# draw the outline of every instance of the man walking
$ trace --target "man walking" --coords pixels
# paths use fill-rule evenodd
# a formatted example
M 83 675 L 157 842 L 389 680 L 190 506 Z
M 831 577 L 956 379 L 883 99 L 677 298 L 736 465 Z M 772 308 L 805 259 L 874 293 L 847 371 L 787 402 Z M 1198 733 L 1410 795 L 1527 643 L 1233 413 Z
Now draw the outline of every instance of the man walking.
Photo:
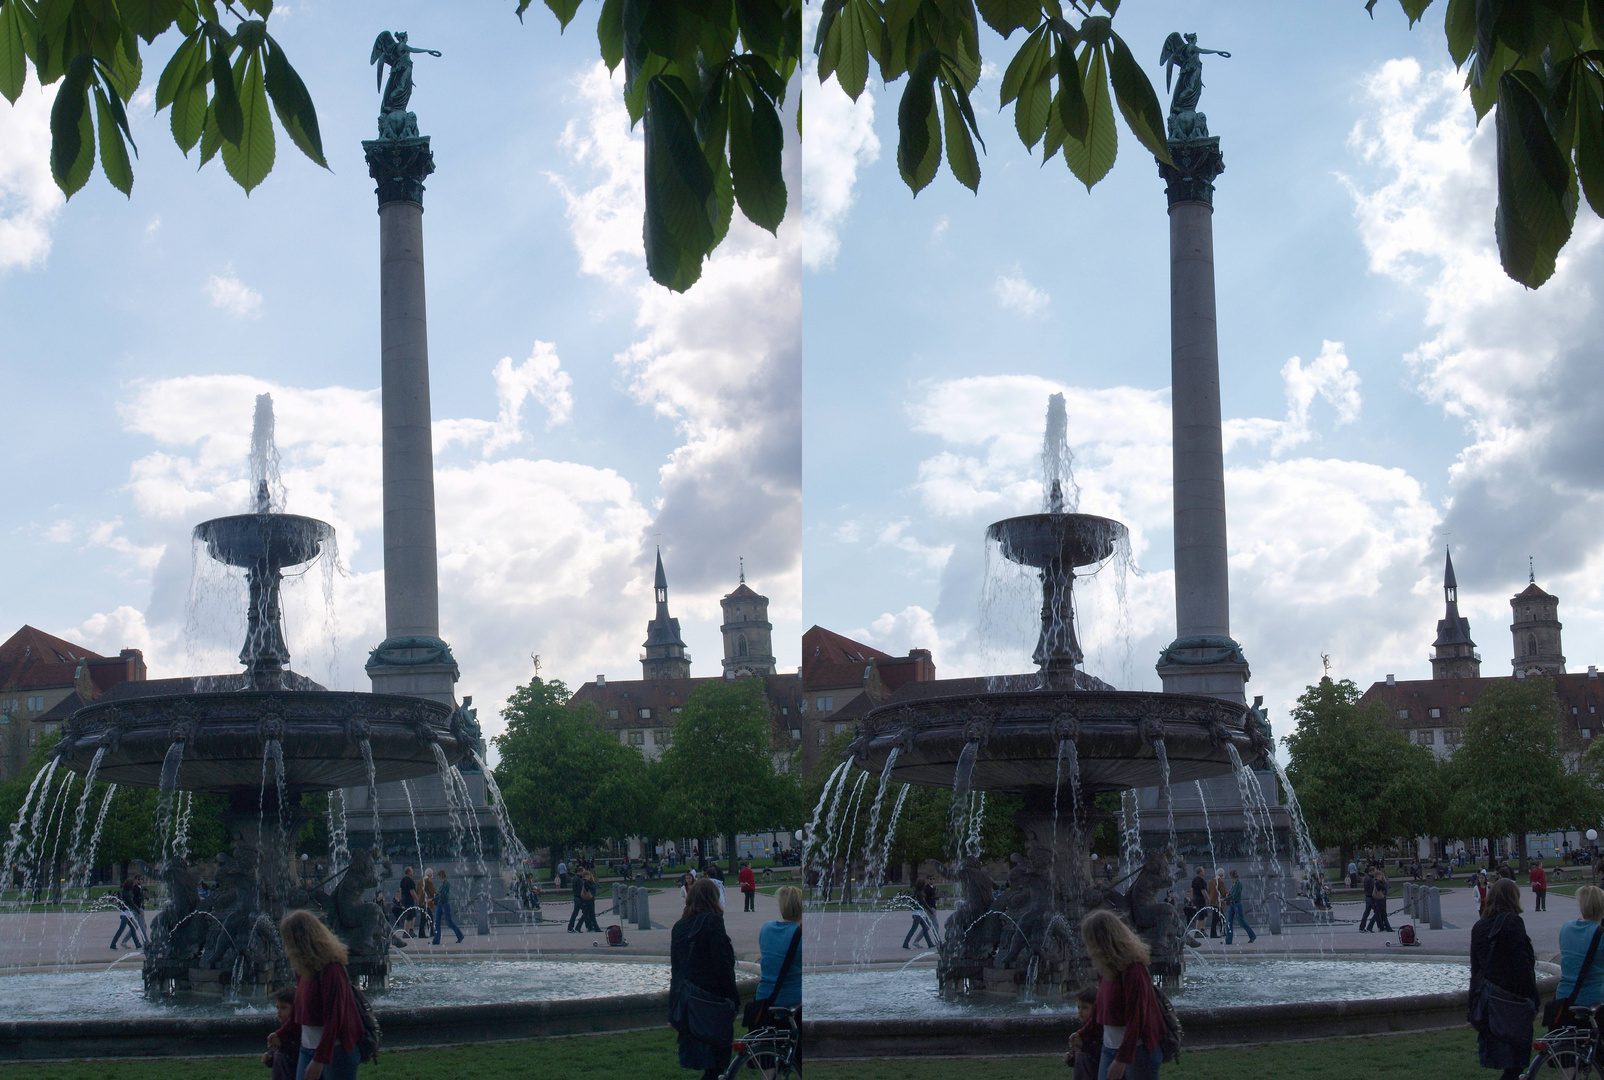
M 1188 917 L 1188 923 L 1209 906 L 1207 900 L 1208 880 L 1205 875 L 1205 870 L 1203 866 L 1199 865 L 1191 882 L 1192 910 Z
M 1546 899 L 1547 885 L 1546 872 L 1539 860 L 1532 865 L 1529 874 L 1529 880 L 1534 896 L 1534 911 L 1546 911 Z
M 1375 868 L 1372 866 L 1364 878 L 1363 884 L 1364 906 L 1359 926 L 1360 932 L 1370 932 L 1374 925 L 1375 919 L 1374 891 L 1375 879 Z
M 1246 921 L 1243 912 L 1243 887 L 1237 871 L 1234 869 L 1230 871 L 1231 884 L 1227 899 L 1227 911 L 1225 941 L 1226 946 L 1232 944 L 1235 923 L 1239 923 L 1248 934 L 1250 944 L 1256 941 L 1256 933 Z
M 738 874 L 739 886 L 743 896 L 743 912 L 755 912 L 755 900 L 756 882 L 755 875 L 749 862 L 744 861 Z
M 556 866 L 557 882 L 557 887 L 560 888 L 566 887 L 567 883 L 568 868 L 565 860 L 560 860 Z
M 1207 896 L 1208 904 L 1212 910 L 1210 918 L 1210 938 L 1219 938 L 1223 919 L 1222 913 L 1225 906 L 1225 898 L 1228 892 L 1224 871 L 1217 868 L 1214 879 L 1210 882 Z
M 602 933 L 601 929 L 597 921 L 596 912 L 597 880 L 595 874 L 588 869 L 577 875 L 581 891 L 579 895 L 578 904 L 582 913 L 580 932 Z
M 416 883 L 413 876 L 413 867 L 406 866 L 396 895 L 402 908 L 402 926 L 407 937 L 421 936 L 413 931 L 416 903 Z
M 585 872 L 577 868 L 571 873 L 572 909 L 567 929 L 569 933 L 581 932 L 576 928 L 582 924 L 583 914 L 582 892 Z
M 463 933 L 454 921 L 451 904 L 451 887 L 446 870 L 440 868 L 437 872 L 438 882 L 437 887 L 436 906 L 432 944 L 437 945 L 441 944 L 441 933 L 443 928 L 447 926 L 456 934 L 457 943 L 461 943 L 464 939 Z

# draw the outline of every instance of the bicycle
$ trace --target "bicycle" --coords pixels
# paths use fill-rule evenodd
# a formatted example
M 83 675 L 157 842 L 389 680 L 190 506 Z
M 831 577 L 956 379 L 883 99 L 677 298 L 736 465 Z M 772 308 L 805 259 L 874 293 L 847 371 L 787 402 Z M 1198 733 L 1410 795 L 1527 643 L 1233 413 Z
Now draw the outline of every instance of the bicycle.
M 745 1069 L 761 1070 L 765 1080 L 785 1080 L 792 1077 L 801 1078 L 800 1064 L 796 1061 L 800 1043 L 794 1009 L 770 1007 L 765 1013 L 771 1024 L 752 1029 L 744 1038 L 733 1042 L 733 1058 L 720 1080 L 738 1080 Z
M 1604 1080 L 1604 1064 L 1598 1060 L 1599 1040 L 1599 1014 L 1604 1005 L 1571 1007 L 1568 1018 L 1574 1022 L 1557 1028 L 1532 1043 L 1537 1054 L 1522 1075 L 1522 1080 Z M 1583 1024 L 1574 1023 L 1577 1019 L 1584 1020 Z

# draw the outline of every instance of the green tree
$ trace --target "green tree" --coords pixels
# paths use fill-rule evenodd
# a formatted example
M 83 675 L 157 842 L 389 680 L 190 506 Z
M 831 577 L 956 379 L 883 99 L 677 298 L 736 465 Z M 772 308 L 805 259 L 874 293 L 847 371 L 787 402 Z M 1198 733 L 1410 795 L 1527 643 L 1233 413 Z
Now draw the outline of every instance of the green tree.
M 1282 740 L 1291 756 L 1287 771 L 1315 841 L 1321 847 L 1339 847 L 1344 865 L 1358 849 L 1434 832 L 1442 819 L 1440 770 L 1431 752 L 1388 726 L 1380 709 L 1361 709 L 1359 688 L 1350 680 L 1333 681 L 1328 675 L 1302 693 L 1292 713 L 1297 729 Z
M 494 739 L 501 758 L 494 772 L 516 832 L 528 845 L 550 847 L 553 866 L 566 849 L 650 832 L 644 827 L 651 804 L 645 761 L 638 752 L 597 727 L 594 708 L 587 704 L 571 705 L 568 688 L 560 681 L 536 679 L 514 691 L 502 712 L 507 730 Z
M 1583 776 L 1567 768 L 1558 743 L 1562 714 L 1552 679 L 1534 678 L 1498 680 L 1482 691 L 1467 720 L 1461 744 L 1449 766 L 1452 795 L 1450 818 L 1465 835 L 1486 838 L 1514 835 L 1520 839 L 1520 869 L 1525 872 L 1528 856 L 1526 837 L 1531 832 L 1566 827 L 1596 817 L 1596 797 Z
M 674 721 L 672 742 L 660 762 L 662 805 L 669 832 L 684 836 L 725 836 L 728 851 L 734 853 L 737 832 L 789 831 L 801 824 L 801 788 L 795 779 L 776 769 L 771 744 L 772 708 L 760 679 L 736 679 L 710 684 L 693 692 Z

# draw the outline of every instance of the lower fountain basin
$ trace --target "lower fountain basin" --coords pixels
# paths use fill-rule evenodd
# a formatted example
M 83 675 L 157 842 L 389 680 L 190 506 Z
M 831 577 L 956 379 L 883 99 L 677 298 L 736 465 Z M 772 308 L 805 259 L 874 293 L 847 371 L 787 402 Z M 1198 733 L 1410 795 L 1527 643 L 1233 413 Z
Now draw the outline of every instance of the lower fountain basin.
M 973 743 L 971 789 L 1023 794 L 1061 787 L 1060 743 L 1072 740 L 1079 757 L 1079 784 L 1083 797 L 1098 792 L 1159 785 L 1163 776 L 1156 743 L 1162 738 L 1167 754 L 1171 785 L 1225 774 L 1233 768 L 1228 747 L 1234 746 L 1244 762 L 1258 757 L 1266 742 L 1243 705 L 1204 696 L 1138 691 L 1090 690 L 952 693 L 920 698 L 905 693 L 865 715 L 852 749 L 859 767 L 881 773 L 893 748 L 898 751 L 889 779 L 926 786 L 953 787 L 960 756 Z M 962 684 L 984 684 L 987 680 L 962 680 Z M 910 684 L 907 690 L 941 684 Z
M 455 764 L 469 752 L 472 737 L 461 729 L 450 705 L 416 697 L 349 692 L 297 690 L 196 693 L 138 698 L 86 706 L 67 720 L 57 751 L 63 766 L 85 774 L 98 749 L 105 748 L 96 776 L 99 781 L 148 787 L 163 787 L 163 767 L 175 743 L 184 744 L 173 786 L 183 790 L 221 794 L 244 789 L 255 791 L 263 783 L 266 742 L 277 739 L 283 755 L 286 784 L 303 791 L 363 786 L 370 782 L 361 744 L 370 746 L 376 783 L 434 774 L 439 766 L 432 747 L 439 745 L 448 763 Z
M 1469 963 L 1444 959 L 1440 962 L 1349 959 L 1247 959 L 1189 963 L 1174 1001 L 1177 1009 L 1209 1008 L 1378 999 L 1462 991 L 1469 984 Z M 807 970 L 804 980 L 804 1015 L 811 1020 L 854 1020 L 1075 1014 L 1073 999 L 1029 1000 L 988 995 L 973 999 L 943 996 L 928 967 L 901 969 L 847 971 Z

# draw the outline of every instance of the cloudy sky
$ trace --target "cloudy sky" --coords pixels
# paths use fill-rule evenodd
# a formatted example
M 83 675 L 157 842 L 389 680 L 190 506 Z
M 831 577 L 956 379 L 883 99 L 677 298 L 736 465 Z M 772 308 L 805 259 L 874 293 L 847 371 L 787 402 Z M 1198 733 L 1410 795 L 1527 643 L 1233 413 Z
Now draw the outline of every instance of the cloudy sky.
M 801 626 L 800 357 L 801 214 L 794 212 L 776 239 L 741 219 L 693 292 L 677 298 L 647 281 L 640 252 L 640 142 L 596 53 L 594 3 L 563 34 L 540 4 L 519 25 L 510 2 L 470 13 L 449 4 L 290 2 L 276 4 L 270 25 L 314 95 L 332 174 L 312 165 L 280 134 L 275 172 L 248 199 L 215 162 L 198 172 L 174 145 L 146 90 L 130 113 L 140 152 L 132 201 L 97 177 L 66 205 L 47 174 L 49 97 L 32 82 L 16 108 L 0 103 L 0 367 L 5 419 L 0 634 L 28 622 L 103 652 L 142 647 L 155 677 L 231 669 L 238 646 L 237 582 L 194 569 L 189 530 L 198 520 L 243 510 L 253 396 L 273 393 L 290 511 L 325 518 L 338 529 L 342 570 L 331 578 L 335 615 L 327 616 L 317 573 L 289 587 L 286 604 L 294 666 L 337 687 L 366 689 L 365 652 L 383 638 L 379 463 L 377 220 L 359 140 L 372 137 L 378 99 L 367 57 L 379 29 L 409 29 L 412 43 L 445 53 L 418 58 L 413 108 L 436 153 L 425 218 L 443 627 L 486 720 L 540 655 L 543 673 L 575 685 L 600 673 L 639 678 L 638 653 L 651 612 L 652 544 L 662 542 L 674 608 L 702 675 L 719 672 L 718 598 L 733 587 L 743 555 L 751 584 L 769 596 L 780 665 L 795 667 Z M 146 73 L 159 72 L 176 39 L 147 50 Z M 801 161 L 792 154 L 790 180 L 797 208 Z
M 1203 108 L 1225 154 L 1214 214 L 1234 630 L 1281 735 L 1289 706 L 1330 655 L 1334 676 L 1428 678 L 1446 541 L 1452 543 L 1462 602 L 1490 676 L 1510 673 L 1509 597 L 1525 586 L 1530 556 L 1540 585 L 1559 595 L 1570 671 L 1602 661 L 1604 404 L 1594 370 L 1604 316 L 1592 287 L 1604 271 L 1604 229 L 1585 207 L 1554 279 L 1532 294 L 1503 277 L 1494 246 L 1493 122 L 1479 129 L 1446 54 L 1439 3 L 1413 32 L 1390 0 L 1369 20 L 1361 3 L 1125 4 L 1114 23 L 1160 89 L 1159 44 L 1177 28 L 1234 56 L 1205 58 Z M 1158 687 L 1153 661 L 1174 634 L 1170 473 L 1167 223 L 1162 181 L 1123 126 L 1115 169 L 1090 195 L 1062 164 L 1030 158 L 997 105 L 999 77 L 1016 45 L 983 30 L 986 70 L 975 99 L 987 148 L 978 197 L 944 173 L 915 200 L 895 169 L 896 86 L 850 102 L 832 85 L 809 92 L 804 241 L 805 623 L 818 622 L 895 651 L 930 646 L 943 676 L 1028 667 L 1032 586 L 989 565 L 981 536 L 987 522 L 1040 505 L 1039 443 L 1048 394 L 1066 393 L 1083 508 L 1130 524 L 1136 568 L 1121 584 L 1110 569 L 1088 588 L 1081 606 L 1091 670 L 1124 687 Z

